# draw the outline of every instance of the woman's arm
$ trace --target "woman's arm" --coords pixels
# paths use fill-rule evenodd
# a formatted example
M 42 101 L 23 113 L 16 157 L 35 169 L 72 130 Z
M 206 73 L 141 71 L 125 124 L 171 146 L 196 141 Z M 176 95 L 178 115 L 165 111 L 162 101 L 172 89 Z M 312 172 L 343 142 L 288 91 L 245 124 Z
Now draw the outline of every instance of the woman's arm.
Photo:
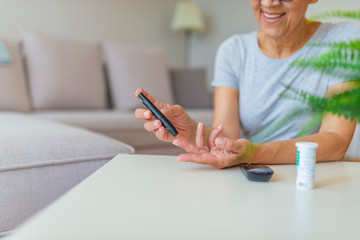
M 239 91 L 238 89 L 222 87 L 216 87 L 214 97 L 214 115 L 213 126 L 214 128 L 220 125 L 224 126 L 223 127 L 223 131 L 222 133 L 224 137 L 227 137 L 232 139 L 236 139 L 240 138 L 241 134 L 241 128 L 239 114 Z
M 223 87 L 215 87 L 214 98 L 214 118 L 212 128 L 204 128 L 204 139 L 209 139 L 210 134 L 214 131 L 213 130 L 222 125 L 222 131 L 218 136 L 226 137 L 232 139 L 236 139 L 240 138 L 241 134 L 241 129 L 239 115 L 239 91 L 238 89 Z
M 334 115 L 328 114 L 323 118 L 319 133 L 300 138 L 275 142 L 271 142 L 262 144 L 254 144 L 245 139 L 239 139 L 235 140 L 230 138 L 222 137 L 216 138 L 214 141 L 215 146 L 208 151 L 200 150 L 196 153 L 196 149 L 188 145 L 184 142 L 179 142 L 180 147 L 192 149 L 193 154 L 183 154 L 178 157 L 178 161 L 192 162 L 211 165 L 219 169 L 236 165 L 245 162 L 259 164 L 283 164 L 296 163 L 296 157 L 297 153 L 295 143 L 301 141 L 310 141 L 319 143 L 317 158 L 317 162 L 330 161 L 338 161 L 343 159 L 352 138 L 356 124 L 356 122 Z M 333 95 L 350 89 L 351 85 L 347 83 L 343 83 L 332 86 L 327 92 L 326 96 L 329 97 Z M 202 135 L 201 131 L 196 135 Z
M 316 142 L 320 145 L 317 151 L 317 162 L 332 161 L 338 161 L 343 160 L 349 145 L 352 139 L 356 125 L 356 121 L 352 121 L 332 114 L 327 114 L 322 121 L 319 133 L 300 138 L 289 140 L 259 144 L 256 152 L 252 160 L 253 163 L 275 164 L 290 163 L 296 163 L 296 151 L 295 142 L 304 141 Z M 337 84 L 329 88 L 326 94 L 326 97 L 330 97 L 336 94 L 349 90 L 353 87 L 351 82 Z
M 328 115 L 323 119 L 319 133 L 300 138 L 275 142 L 271 142 L 257 145 L 256 152 L 250 162 L 262 164 L 279 164 L 296 163 L 297 151 L 295 145 L 296 142 L 305 141 L 316 142 L 320 145 L 317 151 L 317 162 L 332 161 L 338 161 L 343 160 L 353 135 L 356 123 L 345 118 L 332 115 Z

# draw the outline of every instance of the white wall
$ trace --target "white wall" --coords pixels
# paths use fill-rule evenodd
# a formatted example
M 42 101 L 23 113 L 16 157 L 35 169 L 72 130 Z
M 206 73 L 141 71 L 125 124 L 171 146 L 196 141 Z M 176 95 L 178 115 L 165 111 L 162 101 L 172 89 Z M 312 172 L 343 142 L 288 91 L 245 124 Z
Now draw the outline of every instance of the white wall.
M 184 56 L 184 34 L 171 32 L 170 25 L 173 13 L 177 0 L 0 0 L 0 36 L 18 38 L 18 26 L 22 25 L 36 30 L 58 35 L 84 39 L 91 39 L 136 44 L 163 45 L 166 50 L 170 66 L 182 66 Z M 234 34 L 250 32 L 257 29 L 257 24 L 254 18 L 250 4 L 250 0 L 193 0 L 199 3 L 204 14 L 207 27 L 206 32 L 194 34 L 191 43 L 190 66 L 195 67 L 199 66 L 206 67 L 210 83 L 213 73 L 213 66 L 217 48 L 222 41 Z M 315 5 L 309 8 L 309 15 L 335 9 L 360 9 L 360 0 L 321 0 Z
M 217 48 L 221 42 L 234 34 L 250 32 L 258 29 L 258 26 L 254 17 L 249 0 L 196 0 L 201 7 L 205 16 L 207 27 L 206 32 L 199 34 L 194 34 L 192 40 L 192 48 L 190 66 L 202 66 L 207 68 L 209 81 L 210 82 L 213 75 L 213 69 Z M 320 0 L 315 5 L 311 5 L 308 11 L 309 16 L 327 11 L 339 9 L 346 10 L 352 10 L 356 9 L 360 10 L 360 0 Z
M 197 0 L 203 12 L 206 24 L 206 31 L 203 33 L 197 33 L 193 35 L 191 47 L 192 47 L 190 65 L 196 67 L 206 67 L 208 70 L 209 79 L 211 78 L 213 70 L 213 62 L 214 64 L 217 49 L 221 42 L 235 34 L 242 33 L 246 33 L 254 30 L 258 28 L 258 26 L 252 12 L 250 0 Z
M 0 36 L 4 36 L 18 38 L 18 26 L 21 25 L 40 31 L 67 37 L 111 41 L 135 44 L 140 44 L 161 45 L 165 47 L 170 65 L 176 66 L 183 64 L 183 39 L 170 30 L 170 23 L 176 2 L 176 0 L 0 0 Z

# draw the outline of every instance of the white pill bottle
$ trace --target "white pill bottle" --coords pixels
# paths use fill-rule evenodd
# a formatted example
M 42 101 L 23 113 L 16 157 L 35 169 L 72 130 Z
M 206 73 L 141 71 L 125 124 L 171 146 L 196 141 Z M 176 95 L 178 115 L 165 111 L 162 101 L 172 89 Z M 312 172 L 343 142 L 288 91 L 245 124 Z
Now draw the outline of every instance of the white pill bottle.
M 316 151 L 318 147 L 318 144 L 314 142 L 298 142 L 295 144 L 297 148 L 297 171 L 296 184 L 297 188 L 304 189 L 313 189 L 314 187 L 315 170 L 316 158 Z

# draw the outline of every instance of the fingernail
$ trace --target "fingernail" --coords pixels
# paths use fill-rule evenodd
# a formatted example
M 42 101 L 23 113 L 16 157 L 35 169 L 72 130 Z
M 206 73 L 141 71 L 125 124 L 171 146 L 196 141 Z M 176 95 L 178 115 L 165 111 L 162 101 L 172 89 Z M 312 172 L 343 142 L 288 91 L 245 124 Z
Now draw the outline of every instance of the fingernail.
M 155 121 L 154 123 L 154 127 L 159 127 L 160 126 L 158 121 Z
M 222 125 L 219 125 L 217 128 L 219 131 L 222 127 Z
M 145 113 L 144 111 L 144 117 L 149 117 L 150 113 L 146 111 Z
M 223 146 L 225 142 L 225 140 L 221 138 L 216 138 L 215 140 L 215 144 L 218 146 Z

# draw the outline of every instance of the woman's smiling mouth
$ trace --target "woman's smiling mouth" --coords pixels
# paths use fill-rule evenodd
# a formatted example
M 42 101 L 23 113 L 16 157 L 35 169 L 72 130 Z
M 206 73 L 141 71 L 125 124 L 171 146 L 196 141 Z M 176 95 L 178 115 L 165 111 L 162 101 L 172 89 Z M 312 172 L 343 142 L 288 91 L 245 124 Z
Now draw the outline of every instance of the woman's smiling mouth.
M 264 22 L 272 24 L 273 23 L 275 23 L 281 20 L 281 18 L 286 14 L 284 13 L 274 13 L 264 12 L 263 10 L 262 14 L 264 21 Z

